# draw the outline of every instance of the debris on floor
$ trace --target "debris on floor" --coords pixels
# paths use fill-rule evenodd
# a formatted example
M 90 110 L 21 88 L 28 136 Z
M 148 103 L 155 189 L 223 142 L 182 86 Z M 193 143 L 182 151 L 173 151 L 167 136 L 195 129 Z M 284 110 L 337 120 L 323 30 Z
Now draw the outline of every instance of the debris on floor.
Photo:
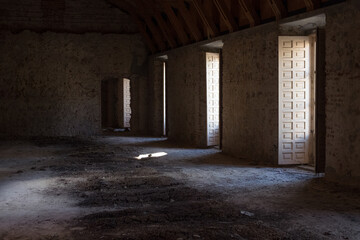
M 74 139 L 38 139 L 30 141 L 4 142 L 0 145 L 0 169 L 6 169 L 10 174 L 0 178 L 0 239 L 147 239 L 208 239 L 212 240 L 225 239 L 325 239 L 360 239 L 360 196 L 353 191 L 329 184 L 308 171 L 295 168 L 275 168 L 250 165 L 235 159 L 220 154 L 218 149 L 203 149 L 181 148 L 160 138 L 116 137 L 112 136 L 84 140 Z M 147 161 L 140 161 L 133 156 L 143 156 Z

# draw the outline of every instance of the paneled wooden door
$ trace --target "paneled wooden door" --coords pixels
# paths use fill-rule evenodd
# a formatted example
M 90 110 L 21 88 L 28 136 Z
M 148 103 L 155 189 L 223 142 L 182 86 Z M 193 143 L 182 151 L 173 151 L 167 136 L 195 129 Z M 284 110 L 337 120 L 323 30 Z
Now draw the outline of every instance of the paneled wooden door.
M 304 36 L 280 36 L 279 39 L 279 143 L 278 158 L 279 164 L 308 164 L 312 147 L 309 143 L 312 143 L 312 131 L 311 116 L 312 112 L 311 91 L 311 82 L 310 51 L 310 37 Z
M 219 90 L 220 58 L 219 53 L 206 53 L 206 60 L 207 68 L 206 66 L 207 76 L 207 135 L 207 146 L 215 146 L 219 145 L 220 141 L 219 121 L 220 107 L 219 99 L 220 94 Z
M 123 99 L 124 109 L 124 128 L 130 128 L 131 113 L 131 109 L 130 105 L 131 101 L 130 88 L 130 79 L 123 78 L 123 95 L 124 101 Z

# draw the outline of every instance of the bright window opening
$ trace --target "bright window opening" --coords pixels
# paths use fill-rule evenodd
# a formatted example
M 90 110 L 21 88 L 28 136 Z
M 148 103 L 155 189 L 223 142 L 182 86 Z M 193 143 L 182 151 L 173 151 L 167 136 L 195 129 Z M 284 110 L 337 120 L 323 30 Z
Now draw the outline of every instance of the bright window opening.
M 206 68 L 207 76 L 206 81 L 207 85 L 206 90 L 207 88 L 207 146 L 218 146 L 220 143 L 220 131 L 219 127 L 220 125 L 219 121 L 220 117 L 220 93 L 219 89 L 220 67 L 220 58 L 219 53 L 206 53 Z
M 124 108 L 123 114 L 123 118 L 124 128 L 130 128 L 131 114 L 131 105 L 130 107 L 131 102 L 130 85 L 130 80 L 125 78 L 123 80 L 123 110 Z
M 165 137 L 167 133 L 166 130 L 166 126 L 167 128 L 166 123 L 166 64 L 167 63 L 163 62 L 163 134 Z

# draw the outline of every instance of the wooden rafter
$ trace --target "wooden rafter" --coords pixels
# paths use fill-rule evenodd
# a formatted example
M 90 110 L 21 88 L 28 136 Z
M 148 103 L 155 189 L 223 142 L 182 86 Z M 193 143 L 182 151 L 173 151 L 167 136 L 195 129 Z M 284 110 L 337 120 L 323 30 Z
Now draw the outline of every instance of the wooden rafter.
M 287 11 L 282 1 L 283 0 L 267 0 L 272 9 L 277 20 L 279 20 L 287 16 Z
M 180 12 L 180 13 L 185 21 L 185 22 L 189 29 L 191 34 L 197 42 L 203 39 L 202 35 L 196 23 L 196 20 L 194 15 L 190 14 L 190 12 L 187 8 L 183 0 L 177 0 L 177 6 Z
M 191 3 L 191 4 L 196 10 L 201 19 L 204 26 L 207 30 L 209 34 L 213 37 L 219 34 L 219 31 L 214 22 L 213 19 L 206 15 L 198 1 L 199 0 L 192 0 Z
M 130 16 L 137 25 L 139 29 L 140 32 L 144 38 L 147 45 L 152 53 L 153 53 L 157 52 L 157 48 L 156 48 L 152 38 L 148 33 L 146 30 L 145 24 L 142 21 L 138 15 L 135 10 L 131 5 L 127 4 L 120 0 L 107 0 L 109 3 L 115 6 L 121 10 L 123 10 L 129 13 Z
M 261 20 L 265 21 L 270 20 L 270 17 L 275 16 L 278 21 L 289 14 L 286 5 L 285 0 L 105 0 L 113 5 L 129 14 L 129 15 L 137 25 L 139 30 L 151 52 L 156 53 L 170 48 L 172 49 L 195 41 L 198 42 L 206 38 L 210 39 L 228 31 L 233 32 L 239 30 L 239 26 L 244 27 L 253 26 L 261 24 Z M 306 5 L 307 12 L 321 7 L 321 0 L 307 0 L 292 2 L 287 1 L 290 11 L 303 11 Z M 270 11 L 270 6 L 274 16 Z
M 175 14 L 170 4 L 166 1 L 159 1 L 165 13 L 169 19 L 175 30 L 182 44 L 184 44 L 184 45 L 189 43 L 189 39 L 181 23 Z
M 241 26 L 240 17 L 241 19 L 241 14 L 240 7 L 237 1 L 238 0 L 230 0 L 230 10 L 232 14 L 237 21 L 238 25 Z
M 320 7 L 320 0 L 304 0 L 307 10 L 310 11 L 316 9 Z
M 161 33 L 159 31 L 157 27 L 154 23 L 144 7 L 143 1 L 141 0 L 135 0 L 136 6 L 136 8 L 141 16 L 144 18 L 146 24 L 150 30 L 160 50 L 162 51 L 166 49 L 166 45 L 163 39 L 163 37 Z
M 172 1 L 170 5 L 171 5 L 172 8 L 174 13 L 184 30 L 190 40 L 190 42 L 196 41 L 196 40 L 191 33 L 191 31 L 186 23 L 184 18 L 181 14 L 179 10 L 177 4 L 176 6 L 176 1 Z
M 160 13 L 156 13 L 156 15 L 154 16 L 156 20 L 159 25 L 160 28 L 168 43 L 171 48 L 175 48 L 177 45 L 176 41 L 170 31 L 167 24 L 166 24 L 164 20 L 161 16 Z
M 240 4 L 241 8 L 245 14 L 249 21 L 250 25 L 250 26 L 254 26 L 259 24 L 260 22 L 260 18 L 256 12 L 252 3 L 248 1 L 250 0 L 238 0 L 239 4 Z
M 155 5 L 155 4 L 154 0 L 143 0 L 143 3 L 146 8 L 150 10 L 156 21 L 164 37 L 167 41 L 169 45 L 171 48 L 175 48 L 177 45 L 176 41 L 167 24 L 164 20 L 159 11 L 154 7 Z
M 206 27 L 203 27 L 203 25 L 200 17 L 193 5 L 188 1 L 183 1 L 186 3 L 187 9 L 188 9 L 191 16 L 193 16 L 194 22 L 199 30 L 201 34 L 202 37 L 208 36 L 208 33 Z
M 215 5 L 219 12 L 221 17 L 225 23 L 228 28 L 229 32 L 232 32 L 238 30 L 238 25 L 235 20 L 225 2 L 223 1 L 225 0 L 213 0 L 214 5 Z

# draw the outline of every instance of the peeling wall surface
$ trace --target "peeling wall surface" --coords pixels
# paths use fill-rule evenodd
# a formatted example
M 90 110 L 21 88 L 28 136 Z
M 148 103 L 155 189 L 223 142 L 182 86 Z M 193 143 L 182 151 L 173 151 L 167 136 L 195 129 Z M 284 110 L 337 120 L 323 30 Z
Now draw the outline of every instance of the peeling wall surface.
M 222 52 L 223 58 L 223 139 L 222 144 L 223 152 L 241 158 L 246 158 L 255 162 L 276 165 L 278 161 L 278 37 L 281 34 L 279 27 L 275 22 L 223 37 L 224 44 Z M 306 14 L 302 17 L 311 17 L 317 14 L 326 14 L 326 57 L 326 142 L 326 176 L 339 179 L 339 177 L 352 179 L 359 178 L 360 174 L 360 35 L 360 1 L 347 1 L 347 2 L 323 9 L 317 12 Z M 171 51 L 168 55 L 168 69 L 169 137 L 196 146 L 206 146 L 206 93 L 205 58 L 198 44 Z M 299 17 L 294 20 L 302 19 Z
M 168 121 L 168 135 L 169 139 L 193 145 L 199 147 L 206 147 L 206 63 L 205 52 L 204 52 L 198 48 L 185 48 L 171 52 L 167 65 Z
M 27 31 L 17 34 L 1 31 L 0 37 L 0 135 L 5 136 L 66 136 L 99 134 L 101 129 L 101 103 L 100 99 L 101 87 L 101 81 L 106 79 L 128 77 L 134 79 L 132 87 L 138 91 L 133 100 L 132 106 L 138 119 L 134 123 L 134 131 L 146 131 L 146 117 L 141 116 L 137 111 L 146 112 L 141 104 L 146 105 L 146 73 L 146 64 L 147 52 L 139 35 L 87 34 L 44 33 L 40 34 Z
M 337 178 L 341 176 L 345 181 L 350 178 L 357 178 L 360 183 L 360 44 L 360 1 L 352 1 L 339 8 L 332 8 L 327 12 L 326 37 L 326 123 L 327 130 L 326 145 L 326 172 L 327 176 Z

